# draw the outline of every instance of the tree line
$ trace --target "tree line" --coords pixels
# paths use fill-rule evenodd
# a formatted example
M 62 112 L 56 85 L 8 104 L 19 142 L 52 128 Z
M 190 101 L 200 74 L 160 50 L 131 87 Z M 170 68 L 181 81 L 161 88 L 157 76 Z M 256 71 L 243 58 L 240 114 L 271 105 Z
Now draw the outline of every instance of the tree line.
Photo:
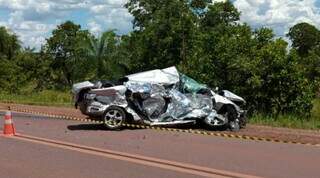
M 320 31 L 313 25 L 306 23 L 299 23 L 290 28 L 287 36 L 292 43 L 291 47 L 286 40 L 276 37 L 272 29 L 263 27 L 254 30 L 247 23 L 240 23 L 240 11 L 229 1 L 211 4 L 211 0 L 129 0 L 125 6 L 133 16 L 133 31 L 125 35 L 117 35 L 113 29 L 98 35 L 93 34 L 71 21 L 67 21 L 59 25 L 52 31 L 52 35 L 48 38 L 39 51 L 29 48 L 23 48 L 17 35 L 4 27 L 0 27 L 0 88 L 2 92 L 15 93 L 37 92 L 45 89 L 60 90 L 68 90 L 73 83 L 88 80 L 97 80 L 101 79 L 114 80 L 126 74 L 158 68 L 163 68 L 175 65 L 182 72 L 211 87 L 218 87 L 230 90 L 244 97 L 248 102 L 248 111 L 275 115 L 284 114 L 295 114 L 309 117 L 312 106 L 312 101 L 319 90 L 320 68 Z

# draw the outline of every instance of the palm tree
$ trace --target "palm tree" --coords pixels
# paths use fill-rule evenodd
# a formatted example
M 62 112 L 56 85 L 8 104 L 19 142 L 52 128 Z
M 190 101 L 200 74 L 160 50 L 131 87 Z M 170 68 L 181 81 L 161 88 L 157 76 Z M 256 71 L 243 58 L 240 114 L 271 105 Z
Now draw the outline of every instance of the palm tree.
M 96 37 L 92 36 L 87 40 L 87 44 L 86 47 L 88 58 L 94 60 L 96 64 L 96 77 L 100 78 L 106 76 L 107 74 L 111 74 L 112 70 L 111 69 L 113 65 L 110 65 L 115 61 L 111 60 L 114 59 L 117 46 L 117 37 L 113 30 L 112 30 L 104 32 L 98 39 Z

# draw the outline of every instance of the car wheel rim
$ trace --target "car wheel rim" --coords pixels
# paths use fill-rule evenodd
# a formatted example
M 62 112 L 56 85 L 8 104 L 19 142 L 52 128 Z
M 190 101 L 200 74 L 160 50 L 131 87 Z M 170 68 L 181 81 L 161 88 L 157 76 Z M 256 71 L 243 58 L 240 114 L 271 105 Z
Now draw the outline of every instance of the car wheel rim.
M 123 121 L 123 117 L 121 113 L 117 110 L 111 110 L 107 112 L 104 119 L 105 120 L 105 124 L 109 126 L 110 127 L 116 127 L 122 124 Z

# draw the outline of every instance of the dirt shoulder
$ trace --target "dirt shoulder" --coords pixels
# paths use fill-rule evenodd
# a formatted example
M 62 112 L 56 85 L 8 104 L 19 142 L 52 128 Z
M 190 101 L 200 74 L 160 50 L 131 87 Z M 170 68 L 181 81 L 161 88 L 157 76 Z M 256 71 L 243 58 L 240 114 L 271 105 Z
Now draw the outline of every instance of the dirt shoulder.
M 275 139 L 286 141 L 291 141 L 307 143 L 320 143 L 320 131 L 312 130 L 295 129 L 283 128 L 278 128 L 267 126 L 263 126 L 253 125 L 249 124 L 245 129 L 243 129 L 239 132 L 232 132 L 233 134 L 251 136 L 264 138 Z M 87 118 L 87 116 L 83 115 L 80 111 L 74 108 L 55 107 L 43 106 L 28 105 L 16 104 L 8 104 L 0 103 L 0 110 L 7 110 L 9 106 L 14 107 L 21 109 L 25 109 L 30 111 L 50 114 L 55 115 L 61 115 L 74 117 L 81 118 Z M 230 133 L 229 131 L 225 133 Z

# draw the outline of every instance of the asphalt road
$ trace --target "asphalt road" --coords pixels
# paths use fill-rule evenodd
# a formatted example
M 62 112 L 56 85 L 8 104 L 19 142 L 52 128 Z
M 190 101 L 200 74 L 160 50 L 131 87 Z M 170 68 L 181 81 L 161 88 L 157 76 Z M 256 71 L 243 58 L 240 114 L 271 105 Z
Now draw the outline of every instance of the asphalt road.
M 265 142 L 260 142 L 209 136 L 141 129 L 116 131 L 109 131 L 98 125 L 72 121 L 48 118 L 30 115 L 13 113 L 13 117 L 17 132 L 22 134 L 72 143 L 103 149 L 111 150 L 157 158 L 217 169 L 230 172 L 265 177 L 320 177 L 320 148 L 311 146 Z M 1 177 L 107 177 L 200 177 L 192 174 L 129 162 L 59 148 L 16 139 L 0 137 L 0 170 Z M 0 127 L 2 130 L 3 120 L 0 121 Z
M 53 178 L 64 177 L 86 178 L 90 177 L 103 178 L 110 177 L 114 178 L 119 177 L 139 177 L 144 178 L 168 177 L 172 178 L 181 177 L 198 177 L 190 174 L 185 174 L 178 172 L 140 165 L 118 160 L 105 158 L 105 157 L 94 156 L 83 153 L 76 152 L 38 144 L 0 137 L 0 152 L 3 153 L 0 159 L 0 175 L 4 178 Z

